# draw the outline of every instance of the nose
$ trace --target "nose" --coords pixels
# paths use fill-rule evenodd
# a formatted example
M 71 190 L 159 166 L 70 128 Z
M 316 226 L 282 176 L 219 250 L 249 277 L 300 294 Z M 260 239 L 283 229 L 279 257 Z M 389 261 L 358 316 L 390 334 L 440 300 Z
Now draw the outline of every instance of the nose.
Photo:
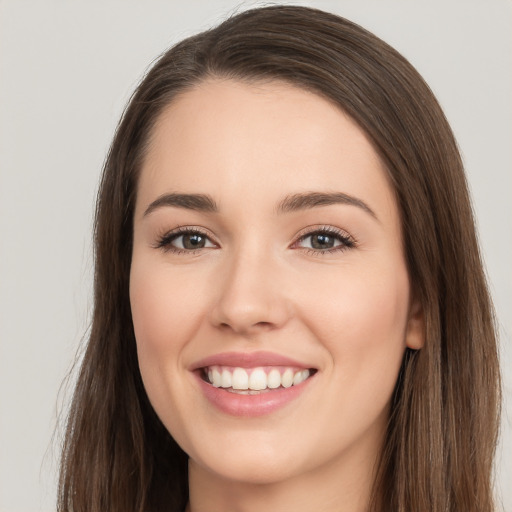
M 266 254 L 251 252 L 246 250 L 232 255 L 217 277 L 220 284 L 212 312 L 212 322 L 216 327 L 249 337 L 263 331 L 278 329 L 287 323 L 292 314 L 291 302 L 287 299 L 284 274 L 278 263 Z

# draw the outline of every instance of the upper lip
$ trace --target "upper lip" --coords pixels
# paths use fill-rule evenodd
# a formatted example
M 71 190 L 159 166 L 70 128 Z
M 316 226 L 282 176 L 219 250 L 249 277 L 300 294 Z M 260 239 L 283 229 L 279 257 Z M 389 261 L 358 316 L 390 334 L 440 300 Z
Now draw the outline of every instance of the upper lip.
M 226 352 L 213 355 L 204 358 L 192 364 L 191 369 L 193 371 L 202 368 L 212 366 L 226 366 L 246 368 L 253 368 L 263 366 L 287 366 L 307 369 L 312 367 L 291 358 L 276 353 L 265 351 L 259 351 L 257 352 Z

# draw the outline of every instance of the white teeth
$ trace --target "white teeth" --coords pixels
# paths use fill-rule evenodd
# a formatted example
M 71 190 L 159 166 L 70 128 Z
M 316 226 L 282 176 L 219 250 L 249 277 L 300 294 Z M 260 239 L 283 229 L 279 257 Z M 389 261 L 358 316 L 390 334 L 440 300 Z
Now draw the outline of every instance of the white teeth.
M 294 386 L 299 384 L 305 380 L 309 377 L 309 370 L 303 370 L 296 373 L 295 374 L 293 378 L 293 384 Z
M 227 388 L 232 387 L 232 373 L 225 369 L 222 371 L 221 378 L 221 387 L 223 388 Z
M 248 372 L 246 369 L 238 367 L 236 368 L 213 366 L 207 369 L 207 377 L 209 382 L 215 387 L 220 387 L 236 392 L 248 394 L 256 394 L 262 391 L 276 389 L 280 387 L 287 388 L 298 385 L 305 381 L 310 375 L 310 371 L 306 369 L 295 371 L 291 368 L 286 368 L 282 374 L 283 369 L 273 368 L 268 372 L 262 367 L 254 368 Z
M 280 387 L 281 383 L 281 375 L 278 369 L 272 369 L 269 373 L 267 377 L 267 384 L 268 388 L 273 389 Z
M 289 369 L 286 369 L 281 378 L 281 385 L 286 388 L 291 387 L 293 383 L 293 381 L 294 375 L 293 370 Z
M 221 385 L 221 376 L 220 372 L 216 369 L 213 369 L 212 374 L 212 379 L 211 381 L 214 387 L 220 387 Z
M 232 388 L 240 390 L 247 390 L 249 387 L 249 378 L 247 373 L 244 369 L 240 368 L 235 368 L 232 375 Z
M 267 388 L 267 376 L 264 370 L 259 368 L 252 371 L 249 380 L 249 389 L 254 390 L 262 390 Z

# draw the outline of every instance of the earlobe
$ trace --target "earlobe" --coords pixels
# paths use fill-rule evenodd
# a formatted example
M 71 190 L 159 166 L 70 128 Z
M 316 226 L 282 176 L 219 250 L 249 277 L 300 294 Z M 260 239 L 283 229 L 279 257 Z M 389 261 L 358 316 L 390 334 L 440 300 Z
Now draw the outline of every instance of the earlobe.
M 425 328 L 423 309 L 420 300 L 413 300 L 410 307 L 408 320 L 406 334 L 406 346 L 411 349 L 418 350 L 422 348 L 424 344 L 425 334 Z

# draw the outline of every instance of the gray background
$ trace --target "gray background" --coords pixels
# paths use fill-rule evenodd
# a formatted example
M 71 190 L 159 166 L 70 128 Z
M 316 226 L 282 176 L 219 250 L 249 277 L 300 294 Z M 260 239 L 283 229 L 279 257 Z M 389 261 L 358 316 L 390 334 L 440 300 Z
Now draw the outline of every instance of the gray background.
M 56 469 L 62 432 L 58 426 L 59 413 L 66 408 L 73 379 L 62 385 L 87 328 L 91 310 L 92 260 L 91 252 L 91 226 L 94 199 L 101 166 L 116 123 L 129 96 L 147 66 L 165 48 L 184 37 L 221 21 L 227 14 L 259 3 L 224 0 L 203 1 L 119 0 L 0 0 L 0 512 L 54 511 Z M 367 27 L 403 53 L 421 72 L 439 98 L 459 140 L 471 185 L 481 242 L 500 324 L 505 399 L 502 436 L 496 472 L 504 510 L 512 511 L 512 264 L 512 99 L 512 2 L 508 0 L 374 0 L 293 2 L 334 11 Z

